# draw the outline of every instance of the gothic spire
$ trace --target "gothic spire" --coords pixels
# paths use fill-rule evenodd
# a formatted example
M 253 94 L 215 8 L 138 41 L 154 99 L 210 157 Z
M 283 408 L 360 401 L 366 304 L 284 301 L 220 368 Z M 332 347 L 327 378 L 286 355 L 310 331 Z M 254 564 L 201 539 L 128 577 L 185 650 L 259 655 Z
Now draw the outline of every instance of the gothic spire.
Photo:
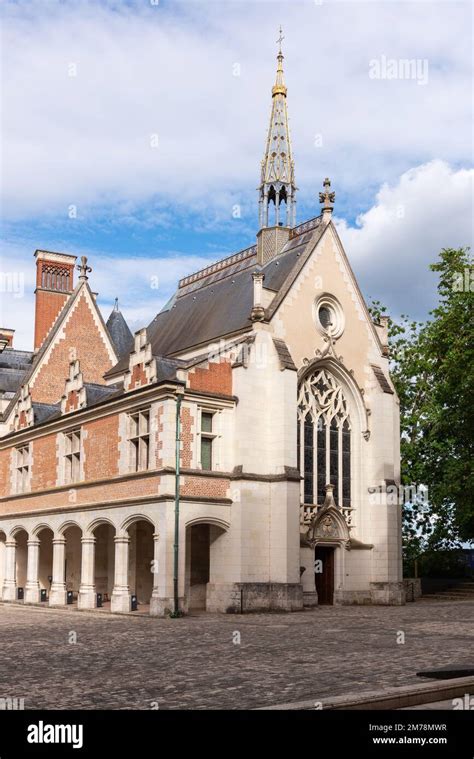
M 261 165 L 261 181 L 259 187 L 259 224 L 260 228 L 271 226 L 294 226 L 295 222 L 296 201 L 295 196 L 296 189 L 287 111 L 287 90 L 284 79 L 283 64 L 284 58 L 281 47 L 283 38 L 280 26 L 279 49 L 277 56 L 277 68 L 275 84 L 272 89 L 272 108 L 264 158 Z M 275 208 L 274 224 L 269 223 L 269 209 L 272 202 Z M 285 202 L 285 215 L 282 207 Z

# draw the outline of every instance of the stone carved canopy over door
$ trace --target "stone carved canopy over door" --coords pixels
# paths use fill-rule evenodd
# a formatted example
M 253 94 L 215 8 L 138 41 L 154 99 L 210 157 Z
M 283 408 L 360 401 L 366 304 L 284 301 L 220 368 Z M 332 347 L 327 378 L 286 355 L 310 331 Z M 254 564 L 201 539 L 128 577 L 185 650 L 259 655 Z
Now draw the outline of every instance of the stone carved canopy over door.
M 326 486 L 330 484 L 333 488 L 335 505 L 340 508 L 349 526 L 351 522 L 351 423 L 347 401 L 344 395 L 343 389 L 334 376 L 325 368 L 317 368 L 302 380 L 299 390 L 298 401 L 298 458 L 302 483 L 302 504 L 322 507 L 326 497 Z

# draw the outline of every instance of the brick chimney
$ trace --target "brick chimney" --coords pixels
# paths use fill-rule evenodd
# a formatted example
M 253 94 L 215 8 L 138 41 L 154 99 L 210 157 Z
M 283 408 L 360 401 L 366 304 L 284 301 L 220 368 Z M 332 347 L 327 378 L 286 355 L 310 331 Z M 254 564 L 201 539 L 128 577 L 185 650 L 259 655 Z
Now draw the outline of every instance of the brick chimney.
M 13 338 L 15 330 L 4 328 L 0 328 L 0 353 L 7 347 L 12 348 L 13 346 Z
M 36 260 L 35 323 L 34 350 L 38 350 L 49 332 L 67 299 L 73 290 L 73 277 L 75 261 L 77 257 L 73 255 L 40 250 L 36 250 L 35 255 Z

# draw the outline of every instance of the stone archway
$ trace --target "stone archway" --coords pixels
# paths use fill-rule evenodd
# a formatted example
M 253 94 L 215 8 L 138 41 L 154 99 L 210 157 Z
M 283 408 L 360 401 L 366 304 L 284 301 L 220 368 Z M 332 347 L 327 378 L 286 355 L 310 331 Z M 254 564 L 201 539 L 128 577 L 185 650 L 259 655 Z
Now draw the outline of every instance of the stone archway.
M 93 533 L 95 540 L 94 584 L 96 594 L 100 594 L 103 607 L 110 610 L 110 603 L 114 586 L 115 564 L 115 530 L 114 526 L 107 522 L 103 522 L 94 528 Z
M 128 582 L 132 596 L 135 596 L 141 611 L 146 611 L 149 606 L 154 586 L 154 574 L 153 570 L 154 552 L 154 527 L 152 523 L 142 518 L 134 521 L 128 526 L 127 530 L 129 537 L 128 568 Z
M 71 599 L 74 604 L 77 600 L 81 579 L 81 570 L 82 548 L 81 542 L 82 536 L 82 531 L 80 527 L 72 523 L 63 531 L 62 535 L 66 542 L 65 547 L 65 562 L 64 575 L 65 579 L 66 593 L 72 593 Z
M 191 611 L 205 611 L 207 607 L 209 584 L 216 581 L 217 559 L 219 552 L 220 538 L 226 533 L 226 529 L 222 526 L 211 522 L 199 521 L 188 526 L 186 530 L 185 579 L 185 605 Z
M 2 530 L 0 530 L 0 600 L 3 596 L 3 587 L 5 578 L 6 558 L 6 533 Z
M 40 594 L 40 600 L 48 600 L 52 583 L 53 571 L 53 532 L 51 528 L 45 526 L 40 531 L 35 534 L 39 542 L 38 571 L 38 579 Z M 46 591 L 46 598 L 43 592 Z
M 15 571 L 16 593 L 15 598 L 19 600 L 24 600 L 27 578 L 28 556 L 28 534 L 25 529 L 22 528 L 14 533 L 15 547 Z

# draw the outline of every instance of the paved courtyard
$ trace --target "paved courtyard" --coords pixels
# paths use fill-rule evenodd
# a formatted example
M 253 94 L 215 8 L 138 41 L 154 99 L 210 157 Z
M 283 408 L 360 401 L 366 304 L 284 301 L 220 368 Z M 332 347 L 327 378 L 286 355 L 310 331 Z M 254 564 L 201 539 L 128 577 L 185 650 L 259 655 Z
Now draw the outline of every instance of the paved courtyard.
M 25 698 L 25 709 L 179 709 L 243 709 L 315 698 L 324 702 L 325 697 L 417 683 L 416 673 L 419 669 L 469 661 L 474 659 L 474 604 L 469 601 L 423 601 L 403 607 L 326 607 L 294 614 L 224 615 L 203 615 L 173 620 L 47 609 L 0 604 L 0 698 Z M 397 643 L 397 633 L 405 632 L 405 644 Z

